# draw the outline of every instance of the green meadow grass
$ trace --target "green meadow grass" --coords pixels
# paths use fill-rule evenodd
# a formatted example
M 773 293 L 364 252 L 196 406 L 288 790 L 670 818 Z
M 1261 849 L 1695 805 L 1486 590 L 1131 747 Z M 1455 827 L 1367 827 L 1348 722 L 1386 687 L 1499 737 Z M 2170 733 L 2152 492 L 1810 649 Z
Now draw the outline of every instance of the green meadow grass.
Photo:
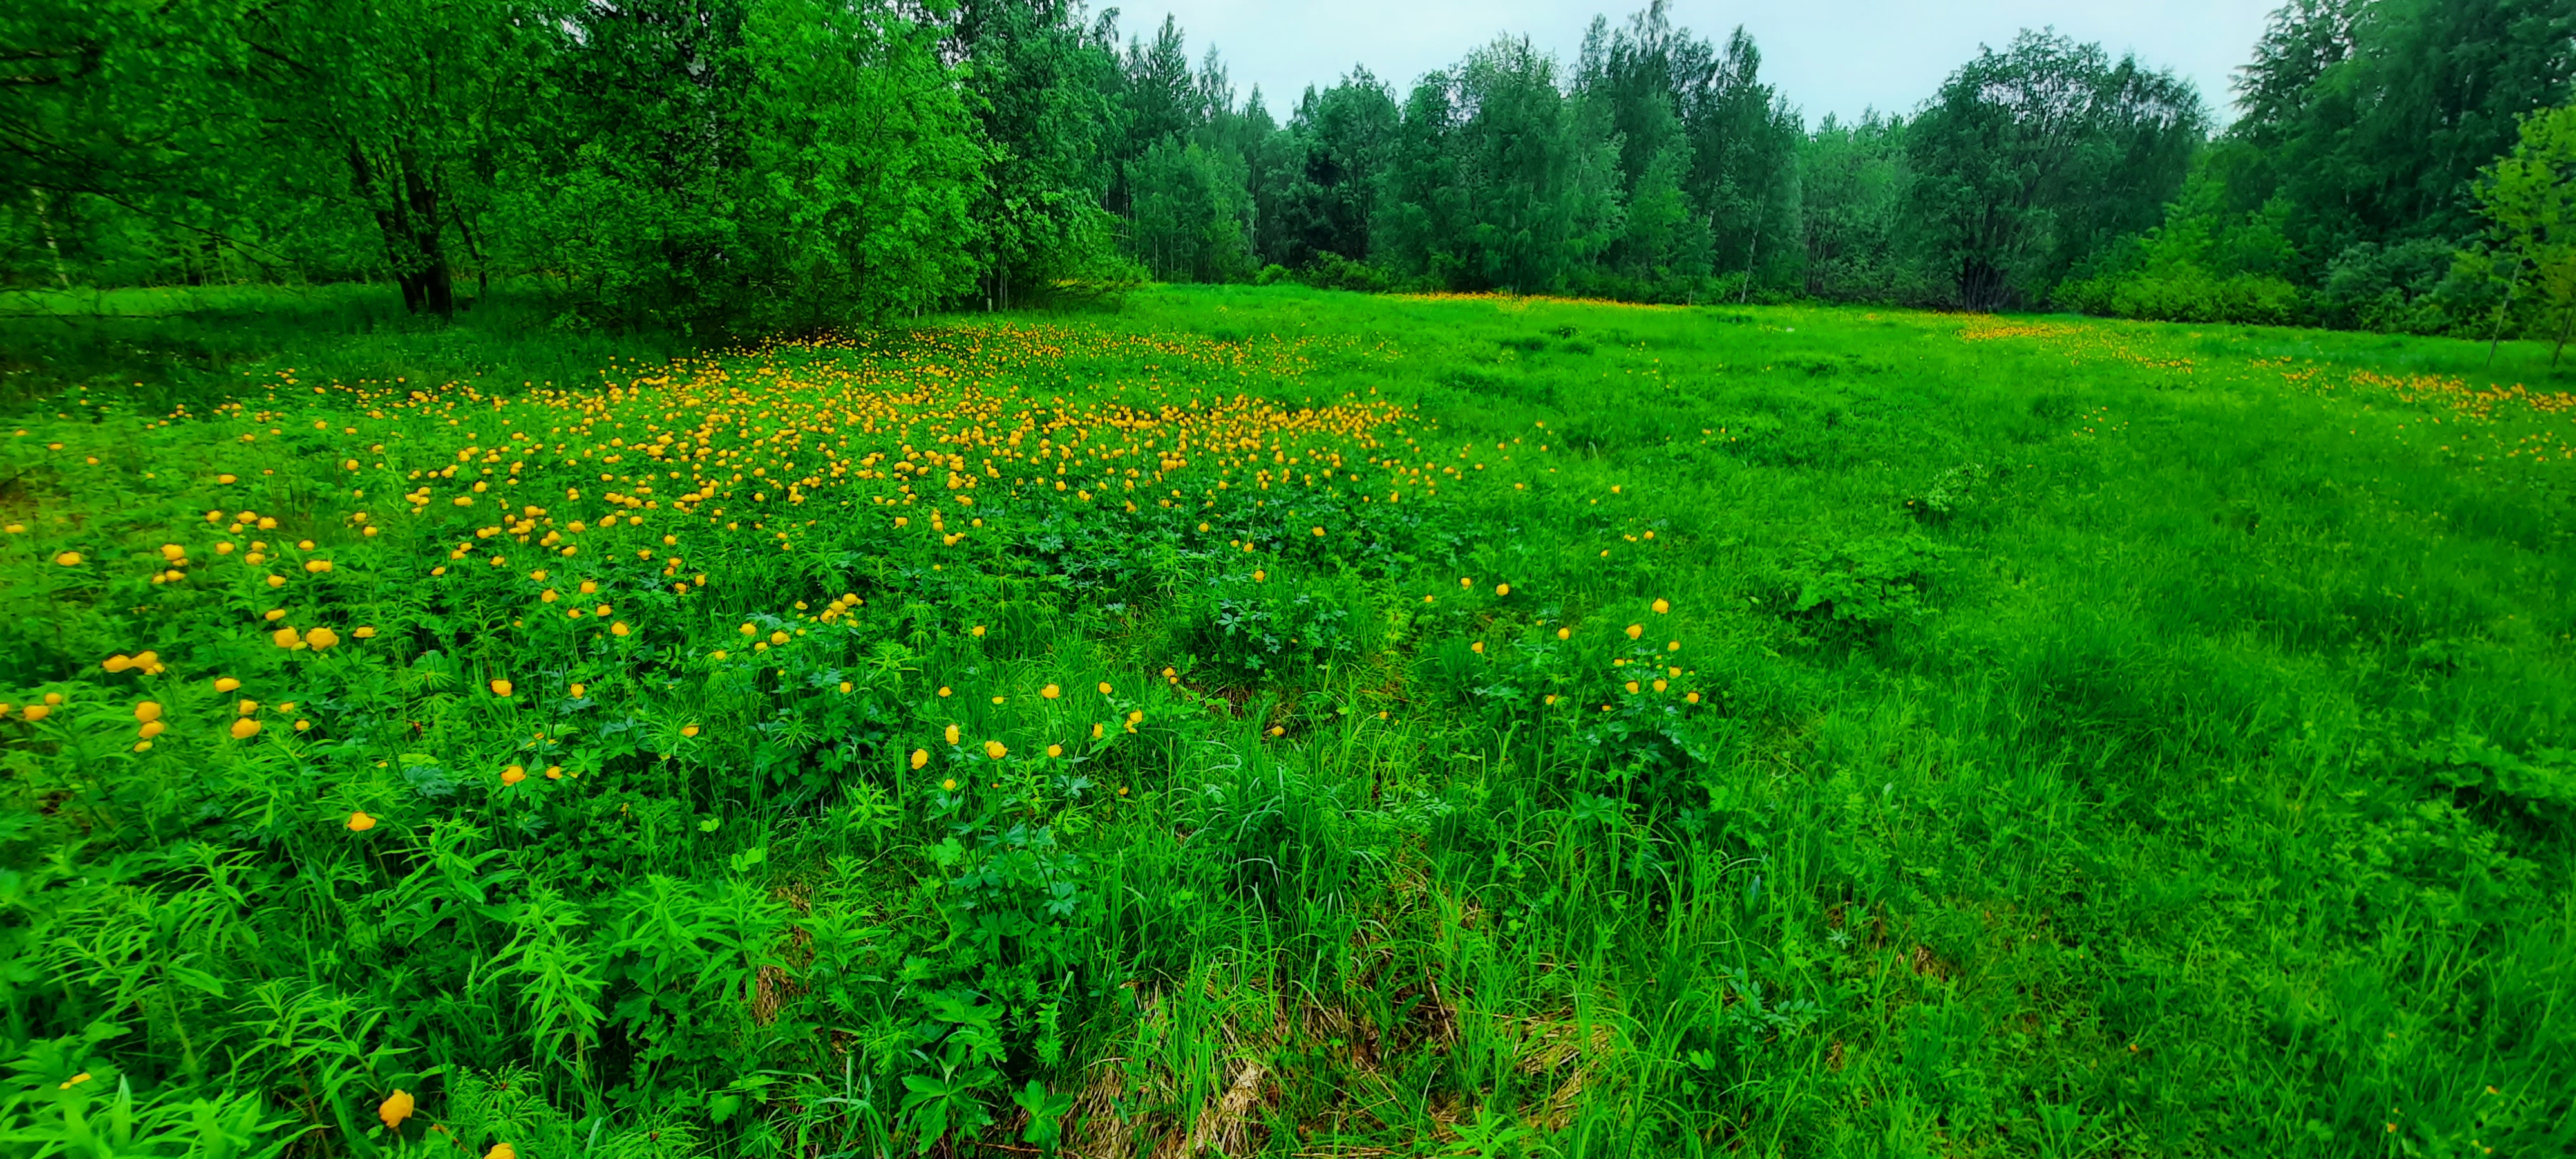
M 705 587 L 671 598 L 649 577 L 617 589 L 653 644 L 621 652 L 514 628 L 499 580 L 429 581 L 466 515 L 381 513 L 360 540 L 332 451 L 237 450 L 225 396 L 267 405 L 272 384 L 476 382 L 486 394 L 657 372 L 673 341 L 553 334 L 501 301 L 449 329 L 410 329 L 370 297 L 90 305 L 83 319 L 17 319 L 1 462 L 2 700 L 67 696 L 50 722 L 0 724 L 0 1139 L 13 1154 L 612 1155 L 2034 1155 L 2549 1155 L 2576 1150 L 2576 417 L 2536 348 L 2300 331 L 1787 307 L 1651 308 L 1528 300 L 1383 298 L 1279 288 L 1155 288 L 1106 313 L 952 317 L 797 365 L 922 364 L 977 342 L 1036 352 L 997 373 L 1031 398 L 1375 400 L 1418 409 L 1395 432 L 1457 481 L 1272 493 L 1285 506 L 1004 503 L 972 557 L 896 536 L 863 504 L 778 548 L 767 530 L 687 520 Z M 163 614 L 152 587 L 70 584 L 49 540 L 80 536 L 97 565 L 203 518 L 194 492 L 137 471 L 202 472 L 239 460 L 277 472 L 269 493 L 354 563 L 324 610 L 403 624 L 379 650 L 288 663 L 246 614 Z M 216 671 L 260 671 L 329 711 L 327 744 L 208 741 L 132 757 L 130 703 L 162 687 L 173 718 L 230 719 Z M 567 741 L 591 775 L 535 798 L 487 783 L 529 722 L 626 710 L 651 742 Z M 704 658 L 849 589 L 866 597 L 826 656 L 730 670 Z M 1146 721 L 1060 763 L 1030 755 L 1061 724 L 1028 688 L 1059 680 L 1086 712 L 1095 679 Z M 153 645 L 172 667 L 165 685 L 100 671 L 98 657 Z M 296 404 L 357 423 L 366 401 L 334 393 Z M 378 1103 L 399 1086 L 419 1110 L 389 1130 Z M 978 764 L 978 734 L 1009 738 L 1010 760 Z M 497 709 L 481 681 L 514 673 L 518 695 Z M 583 673 L 626 700 L 561 692 Z

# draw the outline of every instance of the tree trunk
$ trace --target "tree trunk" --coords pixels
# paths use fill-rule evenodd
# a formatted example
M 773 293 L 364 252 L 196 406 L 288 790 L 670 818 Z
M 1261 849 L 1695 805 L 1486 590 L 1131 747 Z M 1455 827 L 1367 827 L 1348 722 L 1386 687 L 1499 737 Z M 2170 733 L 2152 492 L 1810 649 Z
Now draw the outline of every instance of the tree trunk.
M 409 313 L 433 312 L 450 319 L 454 312 L 452 277 L 442 246 L 437 190 L 421 170 L 416 155 L 406 147 L 395 156 L 397 189 L 380 189 L 380 176 L 356 141 L 348 142 L 347 157 L 358 193 L 371 206 L 385 245 L 386 256 Z

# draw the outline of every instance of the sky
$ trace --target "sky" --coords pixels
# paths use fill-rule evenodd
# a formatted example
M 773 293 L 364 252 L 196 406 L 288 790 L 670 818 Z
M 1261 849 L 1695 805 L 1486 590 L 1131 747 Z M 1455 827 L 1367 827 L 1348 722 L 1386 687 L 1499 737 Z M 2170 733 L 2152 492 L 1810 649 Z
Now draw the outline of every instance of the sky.
M 2114 57 L 2130 51 L 2148 65 L 2170 69 L 2196 84 L 2219 124 L 2232 119 L 2230 76 L 2250 56 L 2267 14 L 2283 0 L 1694 0 L 1671 0 L 1671 21 L 1715 42 L 1740 23 L 1762 51 L 1764 77 L 1815 125 L 1828 112 L 1848 120 L 1868 109 L 1909 112 L 1983 44 L 2002 49 L 2020 29 L 2050 26 L 2078 40 L 2100 42 Z M 1403 90 L 1424 73 L 1448 66 L 1500 33 L 1523 34 L 1570 64 L 1595 13 L 1621 23 L 1642 0 L 1508 0 L 1092 0 L 1093 12 L 1117 6 L 1122 36 L 1150 35 L 1167 13 L 1177 18 L 1195 61 L 1215 45 L 1241 97 L 1258 85 L 1271 112 L 1284 120 L 1307 84 L 1323 87 L 1359 64 Z

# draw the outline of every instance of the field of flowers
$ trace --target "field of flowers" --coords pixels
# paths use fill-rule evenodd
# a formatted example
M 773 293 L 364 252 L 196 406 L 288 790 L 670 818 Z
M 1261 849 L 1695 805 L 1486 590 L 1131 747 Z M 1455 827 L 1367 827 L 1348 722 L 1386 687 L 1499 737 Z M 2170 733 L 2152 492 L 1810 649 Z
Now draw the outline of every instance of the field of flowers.
M 2324 348 L 2304 333 L 1472 298 L 1379 299 L 1286 289 L 1153 291 L 1114 315 L 959 317 L 912 328 L 678 355 L 460 365 L 429 337 L 325 335 L 178 386 L 98 376 L 21 394 L 0 427 L 0 1152 L 31 1155 L 746 1155 L 2543 1154 L 2576 1145 L 2576 845 L 2576 481 L 2567 393 L 2486 374 L 2465 344 Z

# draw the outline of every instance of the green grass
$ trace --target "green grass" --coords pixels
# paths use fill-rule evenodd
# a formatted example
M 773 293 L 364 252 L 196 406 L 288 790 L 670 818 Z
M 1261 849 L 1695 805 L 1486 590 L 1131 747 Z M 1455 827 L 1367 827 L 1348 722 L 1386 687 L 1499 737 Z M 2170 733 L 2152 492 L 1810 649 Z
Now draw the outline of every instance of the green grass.
M 2576 1149 L 2576 459 L 2546 349 L 2319 332 L 1795 308 L 1657 309 L 1555 302 L 1376 298 L 1281 288 L 1154 289 L 1105 314 L 963 316 L 847 349 L 788 346 L 660 366 L 678 347 L 539 331 L 504 300 L 449 329 L 360 324 L 387 303 L 346 291 L 299 319 L 251 294 L 191 317 L 144 305 L 27 321 L 0 453 L 1 701 L 65 700 L 40 722 L 0 724 L 0 1140 L 27 1154 L 484 1154 L 997 1153 L 1351 1155 L 2541 1155 Z M 773 423 L 844 383 L 921 390 L 913 414 L 971 413 L 995 437 L 1032 414 L 1084 412 L 1085 455 L 1237 394 L 1285 403 L 1253 448 L 1193 443 L 1165 489 L 1011 487 L 1005 470 L 931 535 L 937 473 L 895 529 L 878 479 L 782 505 L 773 473 L 579 534 L 661 415 L 725 411 L 738 426 L 697 442 L 774 467 Z M 684 381 L 720 368 L 743 397 L 602 396 L 579 461 L 515 450 L 526 470 L 452 452 L 576 419 L 526 383 Z M 245 509 L 279 519 L 271 556 L 335 561 L 278 589 L 214 547 Z M 612 639 L 537 598 L 580 574 L 636 633 Z M 267 607 L 344 639 L 321 651 L 276 648 Z M 523 502 L 549 509 L 484 541 L 474 524 Z M 142 699 L 164 705 L 170 731 L 132 752 Z M 1394 405 L 1318 432 L 1296 410 Z M 1374 459 L 1456 469 L 1434 493 Z M 264 732 L 233 739 L 234 698 L 258 696 Z M 187 549 L 189 578 L 152 584 L 165 541 Z M 417 514 L 390 499 L 462 461 Z M 400 1086 L 419 1113 L 389 1132 L 376 1106 Z M 847 444 L 944 446 L 923 426 Z M 101 669 L 151 647 L 166 673 Z M 532 561 L 551 529 L 586 553 Z M 479 470 L 497 498 L 451 506 Z M 1354 478 L 1308 481 L 1335 451 Z

